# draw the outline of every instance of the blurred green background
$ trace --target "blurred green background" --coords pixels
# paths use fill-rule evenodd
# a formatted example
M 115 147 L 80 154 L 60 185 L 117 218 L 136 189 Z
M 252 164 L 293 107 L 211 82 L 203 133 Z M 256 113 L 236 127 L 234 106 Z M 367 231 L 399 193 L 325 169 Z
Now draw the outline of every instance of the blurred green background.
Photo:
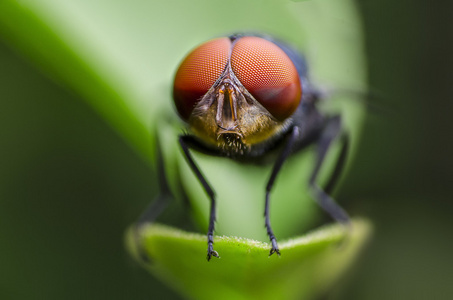
M 124 250 L 123 233 L 145 207 L 156 189 L 153 173 L 143 162 L 77 94 L 43 75 L 35 66 L 1 39 L 0 44 L 0 299 L 141 299 L 180 298 L 137 266 Z M 452 2 L 363 0 L 357 2 L 362 13 L 369 67 L 369 84 L 380 96 L 376 101 L 392 112 L 371 114 L 367 119 L 359 153 L 337 196 L 351 214 L 368 216 L 375 224 L 375 236 L 353 271 L 331 294 L 329 299 L 453 299 L 453 268 L 451 231 L 453 227 L 453 210 L 451 180 L 453 143 L 450 116 L 453 111 L 451 96 L 453 72 L 453 27 L 451 23 Z

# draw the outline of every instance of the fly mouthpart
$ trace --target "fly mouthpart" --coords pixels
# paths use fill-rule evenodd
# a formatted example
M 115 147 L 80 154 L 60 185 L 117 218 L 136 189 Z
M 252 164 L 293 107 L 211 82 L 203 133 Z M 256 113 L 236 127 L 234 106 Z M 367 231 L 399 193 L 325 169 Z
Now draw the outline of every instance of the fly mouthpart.
M 230 155 L 238 155 L 243 154 L 247 147 L 244 143 L 242 134 L 236 131 L 234 132 L 228 132 L 224 131 L 226 132 L 220 133 L 218 134 L 217 139 L 220 148 L 225 151 Z
M 234 124 L 236 125 L 227 128 L 221 127 L 223 126 L 218 125 L 219 128 L 217 134 L 217 140 L 219 140 L 221 136 L 228 135 L 229 137 L 227 138 L 231 139 L 232 138 L 241 139 L 243 138 L 243 134 L 239 131 L 237 124 Z

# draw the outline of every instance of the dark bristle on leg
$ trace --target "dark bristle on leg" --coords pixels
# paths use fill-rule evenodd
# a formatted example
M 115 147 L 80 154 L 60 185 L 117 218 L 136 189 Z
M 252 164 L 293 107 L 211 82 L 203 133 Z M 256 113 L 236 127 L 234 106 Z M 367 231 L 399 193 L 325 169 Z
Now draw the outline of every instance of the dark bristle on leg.
M 294 147 L 295 142 L 299 136 L 300 130 L 298 126 L 294 126 L 287 138 L 287 140 L 283 149 L 276 161 L 266 187 L 265 210 L 264 214 L 265 218 L 265 225 L 270 241 L 272 245 L 269 256 L 275 253 L 280 254 L 276 238 L 271 227 L 269 213 L 270 193 L 274 185 L 275 180 L 283 164 L 290 155 Z
M 179 142 L 185 156 L 190 167 L 202 185 L 207 194 L 210 200 L 211 204 L 209 224 L 207 235 L 207 241 L 208 245 L 207 254 L 207 259 L 209 262 L 212 256 L 219 258 L 219 254 L 213 249 L 213 236 L 215 227 L 216 213 L 216 207 L 215 194 L 213 190 L 203 175 L 193 159 L 192 155 L 190 154 L 189 147 L 193 141 L 192 137 L 187 135 L 179 136 Z
M 318 141 L 317 156 L 315 167 L 309 181 L 309 185 L 313 196 L 319 206 L 338 222 L 344 225 L 349 229 L 351 226 L 351 222 L 349 217 L 345 210 L 338 205 L 328 194 L 317 185 L 316 180 L 323 162 L 326 156 L 326 154 L 332 143 L 341 133 L 341 120 L 339 116 L 334 116 L 328 120 L 324 130 L 321 135 Z M 348 139 L 344 137 L 342 151 L 331 179 L 326 187 L 330 191 L 333 187 L 334 182 L 338 176 L 344 164 L 344 160 L 346 156 L 346 152 L 348 148 Z

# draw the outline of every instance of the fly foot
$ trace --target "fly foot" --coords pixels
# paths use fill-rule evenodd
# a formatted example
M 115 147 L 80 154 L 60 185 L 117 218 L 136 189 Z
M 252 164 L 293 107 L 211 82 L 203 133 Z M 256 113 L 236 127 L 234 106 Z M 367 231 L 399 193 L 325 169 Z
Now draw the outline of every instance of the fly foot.
M 279 250 L 277 242 L 275 238 L 274 238 L 271 240 L 272 244 L 272 248 L 271 248 L 269 256 L 270 256 L 275 253 L 277 253 L 278 256 L 280 256 L 280 250 Z
M 218 252 L 213 249 L 213 246 L 210 242 L 208 245 L 207 255 L 207 259 L 209 262 L 212 256 L 219 258 L 221 257 L 219 256 Z

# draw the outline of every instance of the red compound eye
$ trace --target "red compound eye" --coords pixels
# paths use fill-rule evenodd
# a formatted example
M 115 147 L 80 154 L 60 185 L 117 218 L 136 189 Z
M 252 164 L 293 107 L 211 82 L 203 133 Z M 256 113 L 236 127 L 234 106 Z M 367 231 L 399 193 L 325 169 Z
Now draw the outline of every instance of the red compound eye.
M 219 38 L 207 42 L 194 49 L 184 60 L 181 64 L 175 76 L 173 94 L 176 107 L 180 115 L 184 120 L 188 120 L 193 109 L 196 104 L 200 99 L 209 89 L 221 75 L 227 63 L 230 52 L 231 44 L 229 38 Z
M 243 85 L 253 96 L 262 105 L 278 120 L 283 120 L 290 116 L 298 107 L 302 93 L 300 81 L 298 73 L 293 63 L 283 50 L 275 44 L 262 38 L 249 36 L 240 38 L 233 47 L 231 58 L 231 65 L 234 73 Z

